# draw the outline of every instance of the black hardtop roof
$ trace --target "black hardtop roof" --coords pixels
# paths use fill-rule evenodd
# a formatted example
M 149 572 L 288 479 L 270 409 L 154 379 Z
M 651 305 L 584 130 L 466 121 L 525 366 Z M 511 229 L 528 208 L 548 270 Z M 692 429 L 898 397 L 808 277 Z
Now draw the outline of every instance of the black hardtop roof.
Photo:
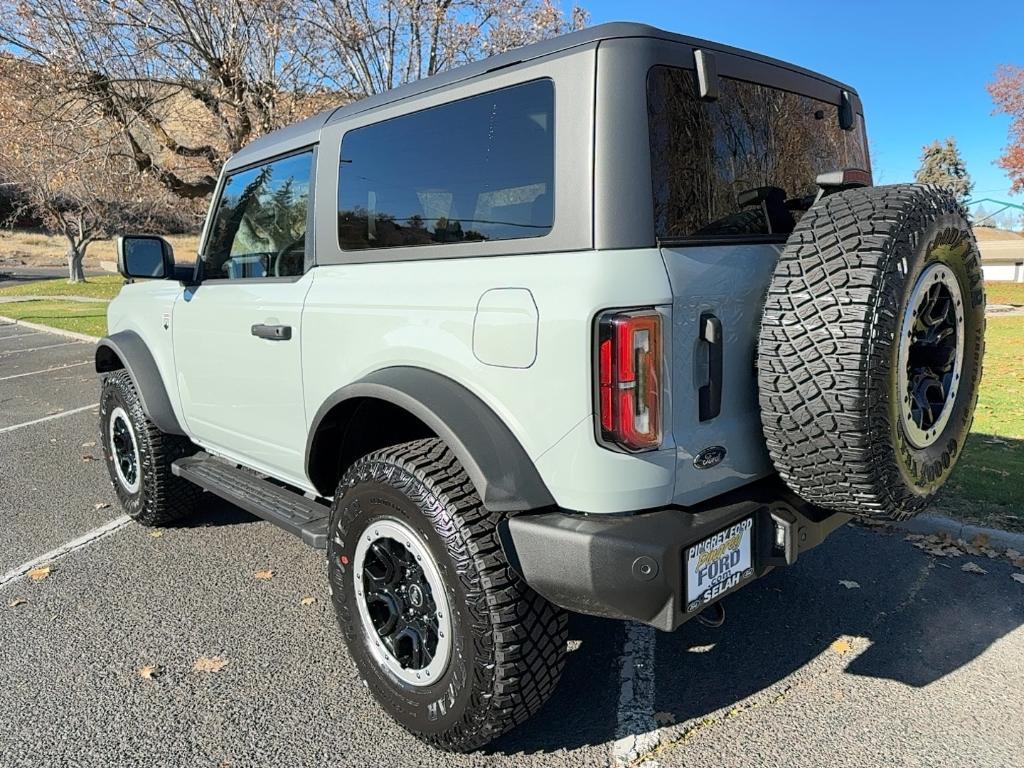
M 646 24 L 631 22 L 609 22 L 535 43 L 449 70 L 343 106 L 329 109 L 298 122 L 266 134 L 247 145 L 227 161 L 225 168 L 241 167 L 281 153 L 316 143 L 323 126 L 415 96 L 437 90 L 500 70 L 570 49 L 605 40 L 623 38 L 648 38 L 679 42 L 692 46 L 738 55 L 815 78 L 856 94 L 854 89 L 840 82 L 801 67 L 752 52 L 713 42 L 669 32 Z

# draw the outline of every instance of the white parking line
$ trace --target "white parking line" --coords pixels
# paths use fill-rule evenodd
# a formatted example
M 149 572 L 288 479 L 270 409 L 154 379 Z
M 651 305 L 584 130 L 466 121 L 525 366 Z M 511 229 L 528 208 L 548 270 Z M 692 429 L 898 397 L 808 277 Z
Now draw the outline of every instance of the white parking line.
M 4 335 L 0 334 L 0 341 L 6 341 L 4 340 L 14 339 L 37 335 L 41 335 L 45 332 L 39 331 L 33 331 L 28 333 L 16 334 Z
M 57 366 L 46 369 L 16 374 L 0 377 L 0 381 L 4 381 L 12 379 L 44 373 L 62 370 L 68 368 L 86 365 L 93 361 L 83 361 L 80 362 Z
M 76 344 L 81 344 L 86 343 L 83 341 L 68 341 L 70 342 L 65 342 L 33 348 L 22 349 L 18 350 L 11 350 L 4 352 L 0 352 L 0 356 L 4 356 L 13 354 L 38 351 L 53 348 L 66 346 Z
M 10 432 L 25 427 L 82 412 L 88 410 L 97 408 L 99 403 L 94 404 L 49 415 L 41 418 L 15 425 L 0 428 L 0 434 Z
M 0 589 L 24 576 L 34 568 L 57 561 L 68 554 L 84 547 L 110 534 L 131 522 L 131 518 L 125 515 L 108 522 L 52 550 L 9 571 L 0 578 Z
M 650 626 L 630 621 L 625 628 L 625 636 L 620 664 L 620 692 L 618 704 L 616 738 L 611 750 L 611 763 L 614 768 L 628 765 L 653 749 L 659 742 L 658 726 L 654 718 L 655 694 L 655 673 L 654 669 L 656 630 Z

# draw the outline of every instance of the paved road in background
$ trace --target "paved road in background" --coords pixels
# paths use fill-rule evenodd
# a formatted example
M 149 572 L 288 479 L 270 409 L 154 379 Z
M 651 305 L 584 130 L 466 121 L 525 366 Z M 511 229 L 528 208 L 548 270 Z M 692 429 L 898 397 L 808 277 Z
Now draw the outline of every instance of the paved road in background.
M 68 273 L 67 267 L 52 267 L 6 266 L 0 262 L 0 288 L 21 283 L 63 277 L 67 277 Z M 106 274 L 103 270 L 86 270 L 85 275 L 89 277 Z
M 895 536 L 847 526 L 791 568 L 778 570 L 726 601 L 727 624 L 716 631 L 691 622 L 672 635 L 579 616 L 571 620 L 572 650 L 558 694 L 535 719 L 480 753 L 453 756 L 427 749 L 390 722 L 369 699 L 342 644 L 328 600 L 323 554 L 220 500 L 206 497 L 197 514 L 158 535 L 131 522 L 55 561 L 51 575 L 41 582 L 19 577 L 0 587 L 0 767 L 51 766 L 600 766 L 630 756 L 628 744 L 636 737 L 635 762 L 652 766 L 1011 766 L 1024 761 L 1024 585 L 1015 583 L 1006 559 L 932 558 Z M 0 338 L 0 575 L 121 516 L 97 445 L 97 382 L 90 368 L 91 344 L 3 325 Z M 201 655 L 228 661 L 218 673 L 193 671 Z M 989 571 L 978 576 L 959 570 L 968 559 Z M 145 665 L 161 668 L 155 680 L 138 676 Z M 272 568 L 273 579 L 256 580 L 254 572 Z

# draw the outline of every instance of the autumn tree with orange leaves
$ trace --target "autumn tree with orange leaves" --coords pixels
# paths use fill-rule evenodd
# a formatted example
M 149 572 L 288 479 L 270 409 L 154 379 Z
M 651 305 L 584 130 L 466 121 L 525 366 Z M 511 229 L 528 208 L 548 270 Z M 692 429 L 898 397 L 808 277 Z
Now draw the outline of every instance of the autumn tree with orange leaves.
M 996 107 L 996 113 L 1007 114 L 1011 119 L 1009 142 L 997 164 L 1006 171 L 1011 180 L 1011 193 L 1019 193 L 1024 191 L 1024 67 L 1005 65 L 997 70 L 995 80 L 988 85 L 988 90 Z

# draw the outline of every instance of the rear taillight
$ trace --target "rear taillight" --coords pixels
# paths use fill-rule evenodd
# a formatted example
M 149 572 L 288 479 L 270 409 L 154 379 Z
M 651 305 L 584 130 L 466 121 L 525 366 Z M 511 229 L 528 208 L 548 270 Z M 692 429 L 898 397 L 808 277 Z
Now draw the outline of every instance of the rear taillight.
M 661 419 L 662 323 L 661 315 L 651 309 L 603 314 L 599 319 L 597 367 L 600 433 L 603 441 L 613 443 L 629 450 L 649 450 L 659 447 L 662 441 Z

